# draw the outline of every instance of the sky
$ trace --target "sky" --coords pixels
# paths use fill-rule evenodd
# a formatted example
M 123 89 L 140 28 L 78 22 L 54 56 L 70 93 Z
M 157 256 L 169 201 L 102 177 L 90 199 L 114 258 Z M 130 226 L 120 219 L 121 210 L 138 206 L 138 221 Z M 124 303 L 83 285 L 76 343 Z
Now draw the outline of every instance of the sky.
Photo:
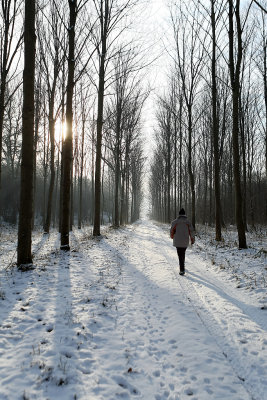
M 164 37 L 166 34 L 166 29 L 168 14 L 168 9 L 166 4 L 166 0 L 152 0 L 149 4 L 144 17 L 145 21 L 142 25 L 143 29 L 143 33 L 146 39 L 144 40 L 150 45 L 149 52 L 149 57 L 153 60 L 152 64 L 148 69 L 148 73 L 145 79 L 146 81 L 145 85 L 149 86 L 151 90 L 150 96 L 146 102 L 143 113 L 144 127 L 144 135 L 146 139 L 145 150 L 148 159 L 152 154 L 151 150 L 154 141 L 153 137 L 156 124 L 155 115 L 156 100 L 158 95 L 159 95 L 163 92 L 166 85 L 166 78 L 168 70 L 169 60 L 164 45 Z

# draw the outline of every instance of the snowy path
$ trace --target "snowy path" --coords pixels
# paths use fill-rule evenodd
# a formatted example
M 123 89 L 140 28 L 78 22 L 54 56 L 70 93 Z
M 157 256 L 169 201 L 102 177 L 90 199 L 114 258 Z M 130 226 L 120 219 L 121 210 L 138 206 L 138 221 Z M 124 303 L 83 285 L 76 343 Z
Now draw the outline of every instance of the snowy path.
M 0 399 L 57 399 L 110 400 L 115 399 L 175 400 L 196 399 L 267 400 L 267 321 L 266 310 L 262 310 L 244 290 L 238 290 L 217 273 L 191 249 L 187 250 L 186 277 L 178 276 L 177 255 L 166 232 L 150 222 L 143 221 L 125 229 L 109 232 L 100 240 L 88 239 L 85 232 L 76 232 L 73 238 L 75 250 L 68 255 L 55 250 L 58 246 L 57 234 L 46 238 L 44 247 L 36 253 L 37 268 L 31 272 L 23 273 L 15 272 L 10 276 L 2 275 L 0 279 L 4 299 L 0 305 Z

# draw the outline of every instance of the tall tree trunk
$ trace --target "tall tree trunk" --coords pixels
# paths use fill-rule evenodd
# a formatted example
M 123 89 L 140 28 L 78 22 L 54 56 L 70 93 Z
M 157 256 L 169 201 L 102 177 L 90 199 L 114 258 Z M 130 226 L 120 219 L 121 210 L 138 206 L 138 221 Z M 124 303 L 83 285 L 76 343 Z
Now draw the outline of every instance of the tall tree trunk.
M 48 166 L 47 162 L 49 150 L 49 139 L 46 140 L 46 120 L 44 120 L 43 131 L 43 138 L 44 144 L 43 149 L 44 147 L 43 154 L 43 201 L 42 218 L 43 230 L 44 228 L 45 223 L 46 207 L 46 190 L 47 182 Z
M 54 62 L 54 69 L 53 82 L 49 102 L 49 124 L 50 144 L 51 146 L 50 151 L 50 180 L 48 196 L 47 205 L 46 222 L 45 220 L 44 232 L 49 233 L 51 222 L 52 208 L 54 187 L 55 181 L 55 125 L 54 110 L 55 98 L 56 84 L 58 76 L 59 71 L 58 60 L 58 45 L 56 40 L 55 44 L 56 54 Z
M 59 179 L 60 167 L 60 152 L 58 151 L 56 169 L 56 177 L 55 194 L 55 204 L 53 212 L 53 225 L 54 229 L 56 225 L 56 218 L 58 215 L 58 210 L 59 206 L 58 195 Z
M 237 229 L 238 230 L 239 248 L 247 248 L 245 229 L 242 212 L 242 196 L 240 172 L 239 134 L 239 107 L 240 85 L 240 72 L 242 57 L 242 31 L 240 19 L 240 0 L 236 0 L 235 7 L 235 12 L 232 0 L 228 0 L 229 8 L 229 66 L 232 91 L 232 117 L 233 121 L 232 126 L 233 153 L 235 192 L 235 209 Z M 235 65 L 234 46 L 234 13 L 236 18 L 237 38 L 238 42 L 236 59 L 236 63 Z
M 167 222 L 170 223 L 171 221 L 171 142 L 170 144 L 171 137 L 170 139 L 171 132 L 170 121 L 169 121 L 167 130 L 168 128 L 167 136 L 168 134 L 167 145 Z
M 263 47 L 264 67 L 263 71 L 264 89 L 265 110 L 265 200 L 265 217 L 267 220 L 267 40 L 264 34 L 263 36 Z
M 123 171 L 121 178 L 121 188 L 120 205 L 120 224 L 123 225 L 125 224 L 125 211 L 124 213 L 125 207 L 125 174 Z
M 101 186 L 101 190 L 102 198 L 101 202 L 102 206 L 101 219 L 101 223 L 104 224 L 104 215 L 105 201 L 104 184 L 104 177 L 105 165 L 103 162 L 102 167 L 102 175 L 101 180 L 102 178 Z M 106 155 L 107 147 L 105 144 L 104 157 L 104 159 L 106 159 Z
M 240 132 L 241 146 L 242 164 L 243 180 L 242 201 L 242 209 L 243 221 L 245 229 L 245 231 L 248 231 L 247 226 L 247 171 L 246 150 L 245 129 L 245 121 L 244 110 L 242 110 L 241 101 L 241 97 L 239 100 L 239 114 L 240 122 L 239 126 Z
M 114 210 L 114 225 L 115 227 L 119 227 L 120 216 L 119 215 L 119 199 L 120 167 L 120 161 L 121 163 L 120 156 L 120 145 L 121 139 L 120 141 L 121 133 L 121 108 L 119 103 L 119 99 L 117 99 L 118 104 L 117 105 L 116 127 L 116 138 L 115 159 L 115 189 Z
M 105 1 L 104 6 L 104 11 L 102 8 L 101 15 L 101 49 L 99 71 L 98 94 L 98 104 L 97 127 L 96 156 L 95 171 L 95 180 L 94 189 L 95 193 L 94 214 L 94 221 L 93 236 L 100 236 L 101 211 L 101 168 L 102 146 L 102 138 L 103 116 L 104 101 L 105 85 L 105 69 L 106 59 L 107 45 L 108 25 L 108 21 L 110 17 L 109 12 L 109 2 Z
M 35 28 L 35 0 L 27 0 L 25 3 L 24 40 L 24 61 L 23 84 L 23 104 L 22 127 L 22 150 L 21 173 L 20 205 L 19 216 L 18 238 L 17 257 L 17 264 L 19 267 L 24 264 L 32 263 L 31 241 L 32 229 L 33 207 L 33 177 L 34 155 L 34 89 L 35 67 L 35 45 L 36 41 Z
M 32 225 L 32 229 L 34 229 L 35 215 L 35 208 L 36 188 L 36 155 L 38 139 L 39 128 L 40 118 L 40 110 L 41 106 L 40 101 L 40 77 L 39 77 L 37 90 L 36 90 L 35 111 L 35 117 L 34 138 L 34 154 L 33 175 L 33 212 Z
M 83 116 L 82 127 L 82 136 L 81 141 L 82 139 L 81 154 L 81 163 L 80 168 L 79 187 L 79 201 L 78 220 L 78 229 L 81 229 L 82 221 L 82 206 L 83 186 L 83 178 L 84 158 L 84 147 L 85 127 L 85 116 Z
M 6 82 L 6 78 L 5 73 L 1 71 L 1 76 L 0 95 L 0 189 L 1 191 L 2 171 L 2 151 L 3 133 L 4 112 L 5 110 L 5 98 Z
M 53 110 L 49 111 L 49 122 L 50 144 L 50 177 L 50 181 L 48 193 L 47 207 L 46 214 L 46 218 L 44 227 L 44 231 L 45 233 L 49 233 L 51 221 L 52 209 L 53 193 L 54 189 L 55 177 L 55 167 L 54 163 L 55 151 L 55 121 L 53 115 Z
M 203 220 L 203 224 L 206 224 L 207 222 L 207 206 L 208 188 L 208 162 L 206 157 L 205 156 L 204 167 L 204 176 L 205 174 L 204 180 L 205 178 L 204 187 L 203 200 L 204 205 Z M 203 189 L 201 188 L 199 189 L 202 189 L 201 192 Z M 210 215 L 210 212 L 209 213 Z
M 192 161 L 192 110 L 191 105 L 188 105 L 188 169 L 189 177 L 191 192 L 191 218 L 193 227 L 195 228 L 195 180 Z
M 95 199 L 95 186 L 94 182 L 95 172 L 95 155 L 94 151 L 95 135 L 95 124 L 93 124 L 92 131 L 92 143 L 91 160 L 92 164 L 91 173 L 91 191 L 92 195 L 91 204 L 91 211 L 92 209 L 91 216 L 91 222 L 93 225 L 93 220 L 95 205 L 94 201 Z M 93 120 L 95 120 L 94 117 Z
M 68 33 L 69 37 L 68 71 L 67 93 L 66 108 L 66 136 L 63 143 L 62 156 L 63 171 L 62 186 L 62 206 L 61 229 L 61 249 L 66 250 L 70 250 L 69 241 L 70 222 L 71 214 L 70 206 L 71 194 L 72 157 L 72 122 L 73 118 L 72 111 L 73 94 L 74 84 L 75 56 L 75 28 L 77 13 L 77 0 L 69 0 L 69 7 L 70 17 Z
M 98 106 L 97 129 L 96 156 L 95 169 L 95 188 L 94 186 L 95 197 L 94 208 L 95 206 L 94 219 L 94 223 L 93 236 L 100 236 L 101 204 L 101 168 L 102 146 L 102 138 L 103 116 L 104 101 L 105 79 L 105 67 L 106 47 L 106 43 L 105 39 L 102 43 L 102 53 L 100 59 L 99 81 L 98 88 Z
M 211 0 L 211 12 L 212 34 L 212 121 L 213 139 L 214 161 L 214 173 L 215 195 L 215 214 L 216 236 L 216 241 L 222 241 L 221 232 L 221 223 L 222 219 L 221 214 L 221 205 L 220 182 L 220 172 L 219 149 L 219 127 L 217 109 L 217 88 L 216 65 L 216 24 L 214 7 L 215 3 L 215 0 Z
M 182 110 L 183 100 L 182 96 L 180 96 L 179 105 L 179 194 L 178 198 L 179 208 L 181 208 L 184 200 L 183 195 L 183 190 L 182 185 L 183 187 L 182 170 L 182 161 L 183 145 L 183 141 L 182 122 Z
M 178 190 L 177 183 L 177 118 L 175 115 L 174 126 L 174 204 L 173 215 L 173 219 L 175 219 L 178 213 L 177 212 L 177 188 Z
M 63 62 L 62 75 L 62 91 L 61 96 L 62 96 L 61 100 L 62 104 L 61 117 L 62 124 L 61 129 L 62 127 L 61 134 L 61 141 L 60 145 L 61 147 L 60 151 L 61 155 L 60 164 L 60 169 L 59 200 L 59 211 L 58 215 L 59 219 L 58 229 L 60 233 L 61 231 L 62 212 L 63 200 L 63 153 L 64 133 L 64 120 L 66 124 L 65 117 L 65 62 Z
M 70 201 L 70 226 L 69 230 L 71 231 L 73 230 L 74 220 L 74 193 L 76 186 L 76 174 L 74 177 L 74 172 L 73 163 L 72 161 L 71 170 L 71 184 Z

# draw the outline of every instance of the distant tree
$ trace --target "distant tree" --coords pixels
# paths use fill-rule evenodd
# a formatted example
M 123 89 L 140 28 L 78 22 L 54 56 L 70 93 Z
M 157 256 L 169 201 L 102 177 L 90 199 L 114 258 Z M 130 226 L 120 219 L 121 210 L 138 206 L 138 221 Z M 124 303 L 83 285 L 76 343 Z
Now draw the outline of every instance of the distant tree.
M 242 195 L 240 171 L 240 161 L 239 138 L 239 109 L 240 87 L 240 79 L 241 65 L 243 53 L 243 47 L 242 34 L 243 30 L 240 17 L 240 0 L 232 1 L 234 0 L 228 0 L 229 18 L 229 28 L 228 32 L 229 38 L 229 67 L 232 95 L 232 129 L 233 151 L 235 194 L 235 209 L 237 229 L 238 230 L 239 248 L 247 248 L 246 240 L 245 227 L 243 219 L 243 208 Z M 237 47 L 235 55 L 235 32 L 236 30 Z
M 186 132 L 188 156 L 188 170 L 191 193 L 191 217 L 193 226 L 195 226 L 196 220 L 196 205 L 195 182 L 193 150 L 194 144 L 193 140 L 194 132 L 194 108 L 198 91 L 199 84 L 201 79 L 201 71 L 203 67 L 205 51 L 204 46 L 206 35 L 204 34 L 200 41 L 201 32 L 202 25 L 205 20 L 200 11 L 199 4 L 195 5 L 191 5 L 191 11 L 189 14 L 187 4 L 186 8 L 182 1 L 175 2 L 171 12 L 171 19 L 175 43 L 176 59 L 175 59 L 177 71 L 180 77 L 184 100 L 187 113 L 187 128 Z
M 80 120 L 80 124 L 81 134 L 79 140 L 79 148 L 77 156 L 78 160 L 77 161 L 79 172 L 78 171 L 79 177 L 78 179 L 79 183 L 79 191 L 78 214 L 78 229 L 81 229 L 82 224 L 83 210 L 83 193 L 84 187 L 83 182 L 84 176 L 84 172 L 86 160 L 86 140 L 85 142 L 86 136 L 86 132 L 88 120 L 90 109 L 88 106 L 88 99 L 89 95 L 88 90 L 84 91 L 81 83 L 80 94 L 80 105 L 81 107 L 79 116 Z
M 265 187 L 266 185 L 265 192 L 265 217 L 267 217 L 267 36 L 266 21 L 267 21 L 265 12 L 262 12 L 257 21 L 258 29 L 260 32 L 260 43 L 258 47 L 258 51 L 255 58 L 255 62 L 258 70 L 259 70 L 262 82 L 263 82 L 263 86 L 264 108 L 264 117 L 262 118 L 263 122 L 263 127 L 265 147 L 265 176 L 266 182 Z
M 133 48 L 125 49 L 122 45 L 114 58 L 114 81 L 111 86 L 111 94 L 110 98 L 107 102 L 104 129 L 106 132 L 106 139 L 107 145 L 112 154 L 112 169 L 114 173 L 114 226 L 118 227 L 121 224 L 128 222 L 129 186 L 130 162 L 131 152 L 136 143 L 136 138 L 141 134 L 139 129 L 141 112 L 146 95 L 145 91 L 141 89 L 141 78 L 138 52 Z
M 211 64 L 212 78 L 212 125 L 213 139 L 214 161 L 214 170 L 215 192 L 215 199 L 216 211 L 215 215 L 216 231 L 216 241 L 222 241 L 221 230 L 222 221 L 221 208 L 220 178 L 220 168 L 219 145 L 219 129 L 218 106 L 217 76 L 217 48 L 216 29 L 217 21 L 218 17 L 216 15 L 215 6 L 216 0 L 211 0 L 211 17 L 212 39 L 212 60 Z
M 33 211 L 33 176 L 34 154 L 34 91 L 35 69 L 35 45 L 36 41 L 35 30 L 35 0 L 26 0 L 25 5 L 24 34 L 24 61 L 23 84 L 23 103 L 22 126 L 22 149 L 21 172 L 20 206 L 19 215 L 17 258 L 17 264 L 19 268 L 26 264 L 32 264 L 31 239 Z
M 94 236 L 100 236 L 101 210 L 101 170 L 103 126 L 104 100 L 106 85 L 106 81 L 107 65 L 112 55 L 112 49 L 115 42 L 123 31 L 122 21 L 128 17 L 130 9 L 137 3 L 137 0 L 127 0 L 123 2 L 120 0 L 101 0 L 99 1 L 93 0 L 98 20 L 98 24 L 95 30 L 95 39 L 99 62 L 98 68 L 97 109 L 96 147 L 95 174 L 95 184 L 94 191 L 95 195 L 94 214 L 94 225 L 93 232 Z
M 157 115 L 158 128 L 157 135 L 157 141 L 160 141 L 162 148 L 162 154 L 164 158 L 164 173 L 165 189 L 163 194 L 163 198 L 165 211 L 165 221 L 170 223 L 171 217 L 171 197 L 172 165 L 174 149 L 173 146 L 173 138 L 172 119 L 172 115 L 170 103 L 173 100 L 165 99 L 160 98 L 159 101 Z M 172 98 L 172 93 L 170 93 L 170 97 Z
M 62 39 L 63 23 L 62 19 L 59 18 L 56 2 L 51 0 L 47 17 L 42 14 L 43 19 L 38 22 L 38 37 L 41 68 L 43 71 L 43 78 L 47 89 L 48 107 L 48 122 L 50 141 L 50 181 L 49 185 L 45 221 L 44 227 L 44 232 L 49 233 L 51 221 L 53 196 L 54 191 L 55 179 L 55 125 L 60 109 L 60 104 L 56 105 L 57 88 L 59 84 L 59 77 L 64 59 L 64 55 L 65 51 L 64 47 L 64 43 Z
M 1 187 L 1 179 L 2 157 L 2 145 L 3 131 L 4 115 L 6 107 L 11 96 L 13 96 L 20 84 L 20 82 L 18 82 L 7 95 L 7 87 L 15 74 L 16 68 L 12 69 L 15 63 L 19 63 L 19 50 L 22 43 L 23 37 L 20 31 L 17 37 L 17 23 L 18 17 L 21 11 L 22 0 L 2 0 L 0 8 L 0 39 L 1 43 L 0 58 L 0 128 L 0 189 Z

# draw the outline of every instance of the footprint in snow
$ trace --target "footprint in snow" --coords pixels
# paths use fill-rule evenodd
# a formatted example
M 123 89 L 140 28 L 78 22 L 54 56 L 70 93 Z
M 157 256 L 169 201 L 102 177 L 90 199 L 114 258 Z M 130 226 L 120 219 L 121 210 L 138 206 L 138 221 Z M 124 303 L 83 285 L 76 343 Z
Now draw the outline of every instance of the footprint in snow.
M 251 351 L 251 354 L 257 356 L 259 353 L 256 351 Z
M 206 392 L 210 395 L 214 394 L 213 393 L 212 389 L 209 387 L 205 387 Z
M 135 387 L 128 383 L 126 379 L 120 376 L 114 376 L 112 377 L 119 386 L 124 389 L 130 391 L 131 394 L 134 395 L 140 395 L 140 393 Z
M 47 325 L 46 331 L 50 333 L 51 332 L 52 332 L 54 328 L 52 327 L 54 326 L 50 325 L 48 327 Z
M 187 396 L 192 396 L 194 393 L 192 389 L 190 388 L 189 388 L 185 390 L 185 394 L 189 395 Z

